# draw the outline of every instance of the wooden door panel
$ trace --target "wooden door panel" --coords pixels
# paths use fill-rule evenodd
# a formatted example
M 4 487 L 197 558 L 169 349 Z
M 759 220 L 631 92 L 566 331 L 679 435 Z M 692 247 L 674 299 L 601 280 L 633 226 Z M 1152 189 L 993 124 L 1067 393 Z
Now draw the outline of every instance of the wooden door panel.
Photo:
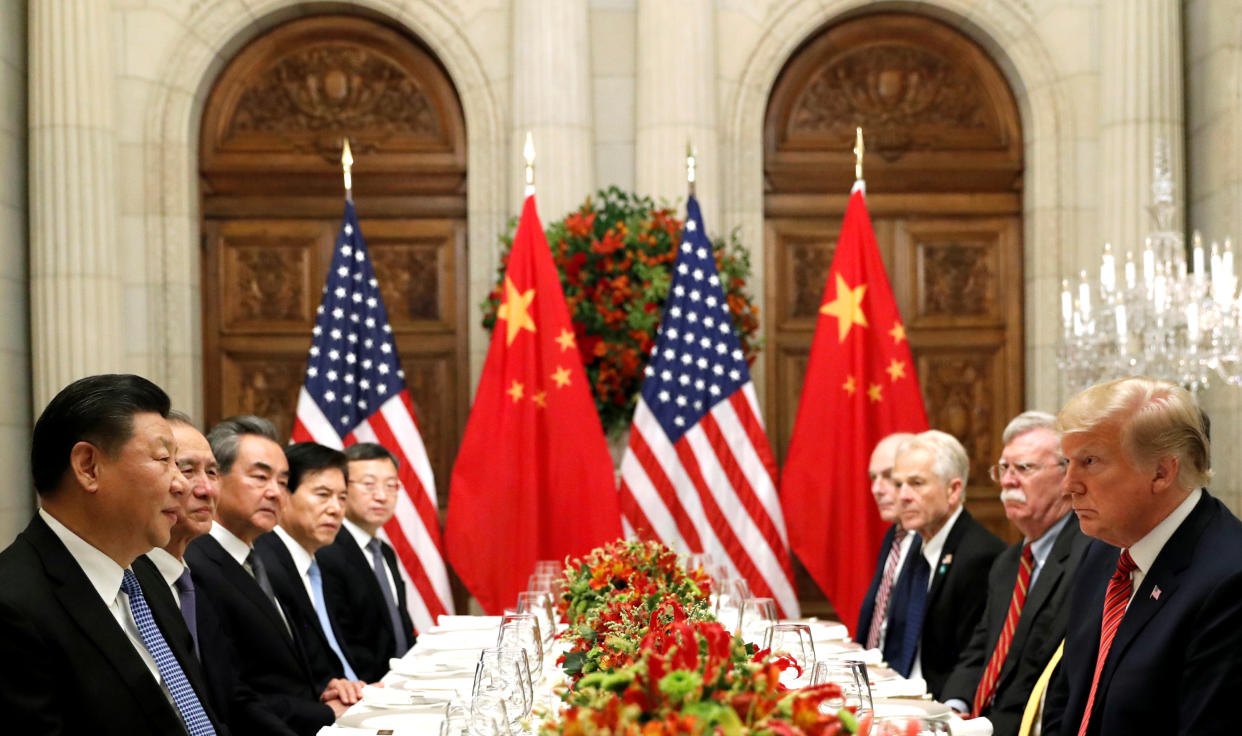
M 464 254 L 465 226 L 461 220 L 396 220 L 378 219 L 359 221 L 366 239 L 393 332 L 454 332 L 457 328 L 457 264 Z
M 215 232 L 214 246 L 218 254 L 215 287 L 220 290 L 221 329 L 224 334 L 255 334 L 301 332 L 306 324 L 312 323 L 320 298 L 320 284 L 312 286 L 312 277 L 323 274 L 321 251 L 330 246 L 330 232 L 323 223 L 311 221 L 246 220 L 222 222 Z

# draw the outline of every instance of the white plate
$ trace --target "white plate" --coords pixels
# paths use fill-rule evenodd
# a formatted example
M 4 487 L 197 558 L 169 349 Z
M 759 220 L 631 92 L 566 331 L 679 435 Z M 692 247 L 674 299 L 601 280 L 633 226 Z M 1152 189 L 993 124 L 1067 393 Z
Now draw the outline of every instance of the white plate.
M 875 699 L 873 704 L 875 717 L 899 717 L 948 718 L 952 712 L 948 706 L 939 702 L 911 699 Z
M 443 711 L 429 712 L 424 709 L 406 708 L 404 709 L 386 709 L 382 711 L 361 711 L 347 713 L 337 720 L 337 725 L 360 728 L 392 729 L 397 736 L 413 736 L 417 734 L 437 733 L 443 718 Z

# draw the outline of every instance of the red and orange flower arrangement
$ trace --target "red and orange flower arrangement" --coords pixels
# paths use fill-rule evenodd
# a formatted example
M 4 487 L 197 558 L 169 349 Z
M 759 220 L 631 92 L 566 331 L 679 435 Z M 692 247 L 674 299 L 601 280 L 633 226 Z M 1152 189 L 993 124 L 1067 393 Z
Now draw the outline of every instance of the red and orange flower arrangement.
M 780 673 L 795 662 L 745 644 L 714 620 L 707 605 L 710 581 L 701 571 L 684 572 L 671 549 L 652 542 L 617 541 L 569 563 L 561 603 L 573 649 L 562 661 L 574 684 L 565 696 L 566 708 L 558 718 L 545 722 L 540 736 L 830 736 L 855 732 L 857 725 L 852 712 L 827 706 L 829 701 L 842 698 L 840 688 L 832 683 L 790 691 L 779 682 Z
M 668 207 L 658 206 L 649 198 L 626 193 L 613 186 L 586 200 L 578 210 L 546 227 L 546 234 L 560 277 L 581 355 L 605 432 L 614 436 L 628 427 L 668 290 L 683 224 Z M 735 326 L 748 361 L 758 353 L 758 309 L 745 290 L 750 271 L 749 254 L 734 232 L 728 240 L 714 240 L 715 257 Z M 496 285 L 484 305 L 483 326 L 490 331 L 495 323 L 515 221 L 510 224 L 510 235 L 502 239 L 503 247 Z

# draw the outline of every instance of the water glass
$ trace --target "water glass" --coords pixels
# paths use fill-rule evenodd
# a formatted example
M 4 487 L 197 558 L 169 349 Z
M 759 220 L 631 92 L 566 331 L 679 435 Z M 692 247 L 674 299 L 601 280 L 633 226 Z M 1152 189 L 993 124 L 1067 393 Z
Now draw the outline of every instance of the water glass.
M 485 691 L 472 696 L 471 705 L 467 718 L 469 736 L 510 736 L 513 732 L 510 719 L 504 698 L 497 693 Z
M 526 650 L 530 664 L 530 668 L 533 680 L 541 680 L 543 671 L 543 641 L 539 621 L 531 612 L 503 615 L 497 639 L 497 647 L 518 647 Z
M 816 662 L 812 670 L 810 686 L 833 682 L 842 688 L 842 699 L 827 699 L 821 705 L 821 711 L 834 713 L 842 707 L 850 708 L 855 714 L 873 711 L 873 703 L 865 662 L 853 660 L 821 660 Z
M 870 714 L 865 714 L 860 720 L 859 736 L 946 736 L 951 733 L 948 721 L 921 717 L 903 716 L 887 716 L 872 719 Z
M 440 736 L 463 736 L 467 734 L 470 712 L 468 707 L 459 700 L 454 699 L 445 704 L 444 720 L 441 724 L 439 732 Z
M 799 677 L 796 669 L 787 669 L 782 674 L 782 682 L 788 685 L 797 680 L 804 682 L 813 672 L 816 660 L 815 650 L 809 625 L 793 623 L 778 623 L 770 626 L 764 638 L 762 648 L 770 650 L 773 655 L 786 655 L 793 658 L 804 673 Z
M 515 613 L 530 613 L 535 615 L 538 621 L 545 644 L 550 643 L 556 631 L 556 617 L 554 601 L 551 593 L 546 591 L 522 591 L 518 596 Z
M 484 655 L 477 664 L 472 692 L 472 710 L 471 729 L 476 730 L 473 714 L 477 709 L 480 716 L 489 716 L 493 721 L 503 715 L 506 728 L 515 729 L 532 706 L 531 693 L 528 679 L 524 680 L 524 676 L 517 656 L 518 650 L 502 650 L 489 657 Z
M 761 643 L 769 627 L 778 622 L 777 610 L 774 599 L 763 597 L 749 598 L 743 602 L 740 627 L 742 637 L 745 642 L 757 645 Z
M 739 577 L 722 581 L 714 606 L 714 611 L 717 621 L 730 631 L 737 633 L 741 624 L 742 610 L 745 600 L 751 598 L 750 590 L 747 582 Z
M 538 574 L 550 575 L 554 577 L 560 577 L 565 567 L 563 562 L 555 560 L 540 560 L 535 563 L 534 574 Z

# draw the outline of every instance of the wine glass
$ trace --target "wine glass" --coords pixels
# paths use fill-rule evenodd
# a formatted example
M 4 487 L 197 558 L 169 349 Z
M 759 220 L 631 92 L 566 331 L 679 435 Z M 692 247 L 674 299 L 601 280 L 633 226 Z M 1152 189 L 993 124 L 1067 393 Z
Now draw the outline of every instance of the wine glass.
M 722 583 L 714 604 L 715 608 L 714 612 L 717 620 L 729 630 L 736 633 L 740 629 L 743 603 L 751 597 L 748 583 L 743 579 L 739 578 L 727 579 Z
M 810 682 L 812 686 L 827 683 L 836 683 L 842 689 L 842 699 L 826 699 L 821 705 L 821 712 L 835 712 L 842 707 L 850 708 L 857 715 L 873 711 L 873 702 L 865 663 L 857 660 L 818 660 L 813 667 Z
M 553 598 L 551 593 L 547 591 L 524 591 L 519 593 L 515 613 L 533 613 L 538 620 L 545 643 L 550 643 L 555 633 L 556 628 L 555 609 Z
M 479 681 L 481 672 L 487 676 L 498 677 L 503 681 L 508 682 L 510 669 L 516 664 L 517 685 L 523 690 L 528 712 L 534 701 L 533 682 L 527 650 L 519 647 L 494 647 L 481 651 L 479 662 L 483 669 L 476 665 L 476 688 Z M 511 711 L 519 705 L 516 701 L 509 707 Z
M 553 560 L 538 560 L 535 565 L 534 574 L 541 574 L 550 575 L 554 577 L 559 577 L 564 569 L 565 565 L 561 561 Z
M 746 599 L 743 604 L 740 616 L 740 624 L 741 636 L 745 642 L 758 645 L 762 642 L 768 628 L 779 621 L 774 599 L 763 597 Z
M 872 714 L 866 713 L 860 719 L 858 736 L 946 736 L 951 733 L 948 722 L 944 720 L 915 716 L 884 716 L 873 719 Z
M 510 719 L 504 698 L 495 692 L 485 691 L 472 696 L 470 709 L 467 715 L 468 732 L 472 736 L 510 736 L 512 732 Z
M 476 702 L 483 702 L 482 711 L 496 718 L 501 712 L 488 700 L 493 698 L 499 701 L 508 727 L 515 730 L 521 720 L 530 710 L 533 704 L 529 673 L 522 670 L 521 650 L 509 648 L 486 650 L 477 663 L 472 691 L 472 711 Z
M 770 650 L 772 655 L 785 655 L 793 658 L 802 671 L 800 676 L 796 668 L 786 669 L 781 676 L 781 681 L 787 685 L 792 685 L 795 681 L 807 679 L 813 672 L 816 660 L 815 650 L 809 625 L 794 623 L 777 623 L 769 627 L 765 635 L 762 648 Z
M 532 612 L 503 615 L 497 638 L 497 647 L 518 647 L 526 650 L 530 661 L 530 670 L 534 680 L 541 679 L 543 670 L 543 642 L 538 619 Z
M 467 732 L 470 712 L 468 707 L 459 700 L 453 699 L 445 704 L 444 720 L 441 724 L 439 732 L 440 736 L 464 736 Z

